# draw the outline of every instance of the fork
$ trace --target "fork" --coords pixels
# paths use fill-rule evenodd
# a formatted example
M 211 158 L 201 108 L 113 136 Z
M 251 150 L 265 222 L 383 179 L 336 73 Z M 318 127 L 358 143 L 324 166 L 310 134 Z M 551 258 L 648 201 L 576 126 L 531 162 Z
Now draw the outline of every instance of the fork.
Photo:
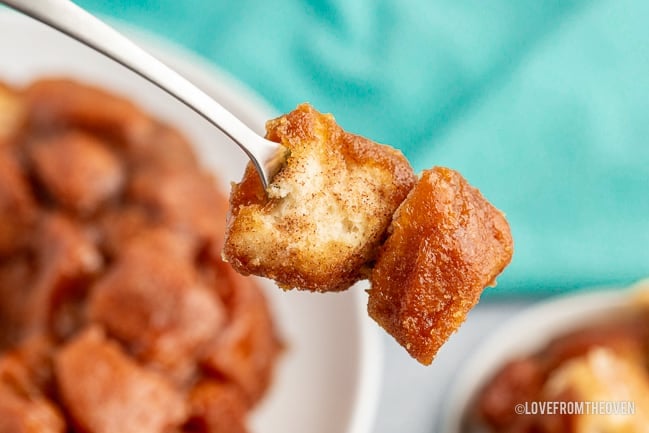
M 109 26 L 69 0 L 0 0 L 0 4 L 4 4 L 61 32 L 114 60 L 151 82 L 193 110 L 219 129 L 238 145 L 247 154 L 258 173 L 265 190 L 273 177 L 281 168 L 287 157 L 287 149 L 279 144 L 262 138 L 230 112 L 186 79 Z

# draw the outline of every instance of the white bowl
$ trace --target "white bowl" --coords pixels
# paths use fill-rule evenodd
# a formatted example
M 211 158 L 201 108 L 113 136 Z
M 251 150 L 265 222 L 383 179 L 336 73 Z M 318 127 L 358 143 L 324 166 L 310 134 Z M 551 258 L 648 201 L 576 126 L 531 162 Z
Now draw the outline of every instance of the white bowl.
M 629 289 L 620 289 L 600 290 L 563 296 L 540 303 L 518 314 L 485 339 L 460 368 L 457 376 L 450 386 L 438 431 L 442 433 L 476 433 L 485 431 L 471 422 L 471 415 L 478 394 L 490 378 L 494 376 L 506 362 L 518 356 L 529 354 L 541 349 L 556 337 L 607 317 L 614 317 L 629 310 L 632 298 L 631 291 L 636 290 L 636 285 Z M 646 283 L 640 283 L 637 287 L 646 286 Z
M 303 433 L 370 433 L 378 397 L 381 357 L 378 329 L 366 315 L 366 293 L 358 286 L 344 293 L 328 295 L 281 291 L 268 281 L 262 281 L 282 335 L 288 344 L 288 349 L 282 358 L 270 393 L 254 414 L 251 427 L 254 432 Z M 9 11 L 0 11 L 0 80 L 21 85 L 41 76 L 64 75 L 99 85 L 126 96 L 151 113 L 177 127 L 191 139 L 204 164 L 217 172 L 224 188 L 229 188 L 229 181 L 240 179 L 246 160 L 244 154 L 223 135 L 194 113 L 143 79 L 76 42 L 32 20 Z M 198 58 L 141 32 L 121 26 L 145 46 L 204 90 L 259 132 L 263 131 L 264 122 L 275 115 L 267 105 L 235 81 Z

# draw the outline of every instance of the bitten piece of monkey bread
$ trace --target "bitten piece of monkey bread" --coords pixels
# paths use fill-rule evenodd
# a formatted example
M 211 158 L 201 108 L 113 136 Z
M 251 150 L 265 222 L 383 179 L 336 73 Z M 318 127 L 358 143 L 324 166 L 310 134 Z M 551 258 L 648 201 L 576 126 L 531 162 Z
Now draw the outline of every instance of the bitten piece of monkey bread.
M 284 289 L 295 288 L 322 292 L 343 290 L 367 275 L 366 264 L 372 261 L 396 210 L 417 180 L 407 160 L 398 150 L 343 131 L 331 115 L 319 113 L 308 104 L 302 104 L 290 113 L 266 123 L 267 139 L 283 144 L 290 153 L 284 166 L 265 191 L 253 167 L 249 164 L 241 182 L 233 185 L 223 256 L 239 273 L 260 275 L 273 279 Z
M 469 310 L 477 303 L 484 288 L 495 283 L 495 278 L 512 259 L 513 244 L 508 224 L 503 214 L 490 203 L 456 171 L 441 166 L 422 172 L 422 177 L 397 211 L 388 230 L 389 236 L 381 250 L 370 279 L 372 287 L 369 291 L 368 313 L 415 358 L 423 364 L 430 364 L 438 349 L 464 321 Z

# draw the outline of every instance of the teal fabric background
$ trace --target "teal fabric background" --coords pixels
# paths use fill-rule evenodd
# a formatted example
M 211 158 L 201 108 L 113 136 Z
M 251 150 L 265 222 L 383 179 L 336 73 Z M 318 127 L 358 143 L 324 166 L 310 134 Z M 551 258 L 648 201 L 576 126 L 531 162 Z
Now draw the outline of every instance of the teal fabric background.
M 346 129 L 401 148 L 417 169 L 442 164 L 459 170 L 509 217 L 516 244 L 515 258 L 489 296 L 541 295 L 591 286 L 626 284 L 649 275 L 649 23 L 649 2 L 625 0 L 574 1 L 560 0 L 459 0 L 437 1 L 411 0 L 275 0 L 184 0 L 78 0 L 79 4 L 96 13 L 112 16 L 152 31 L 197 52 L 256 90 L 281 112 L 289 111 L 300 102 L 309 101 L 322 111 L 332 112 Z

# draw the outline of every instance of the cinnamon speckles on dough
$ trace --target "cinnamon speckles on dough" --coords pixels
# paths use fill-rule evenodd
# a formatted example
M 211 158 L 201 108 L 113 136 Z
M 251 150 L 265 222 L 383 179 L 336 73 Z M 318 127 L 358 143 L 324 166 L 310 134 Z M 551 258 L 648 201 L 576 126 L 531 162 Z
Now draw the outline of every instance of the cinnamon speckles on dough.
M 281 287 L 321 291 L 336 291 L 345 289 L 361 278 L 361 268 L 372 259 L 395 210 L 414 184 L 416 178 L 404 156 L 391 148 L 343 131 L 335 122 L 333 116 L 320 113 L 307 104 L 301 104 L 294 112 L 267 122 L 267 138 L 282 144 L 291 151 L 285 167 L 274 177 L 265 194 L 254 170 L 249 166 L 241 183 L 234 186 L 230 199 L 231 207 L 227 228 L 224 256 L 240 273 L 262 275 L 276 280 Z

